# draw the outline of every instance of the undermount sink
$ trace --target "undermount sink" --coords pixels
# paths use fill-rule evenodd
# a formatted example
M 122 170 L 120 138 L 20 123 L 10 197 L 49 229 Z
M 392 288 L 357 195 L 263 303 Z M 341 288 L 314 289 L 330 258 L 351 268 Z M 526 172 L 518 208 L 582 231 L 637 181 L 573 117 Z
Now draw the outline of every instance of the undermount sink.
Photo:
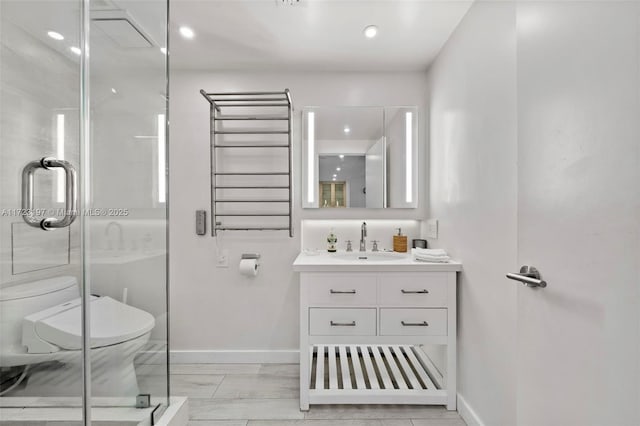
M 415 260 L 410 253 L 401 253 L 386 251 L 380 251 L 376 252 L 370 251 L 363 252 L 355 251 L 350 252 L 342 251 L 331 253 L 325 250 L 309 249 L 303 250 L 293 263 L 293 270 L 297 272 L 344 272 L 349 271 L 353 272 L 412 271 L 461 271 L 461 263 L 453 261 L 448 263 L 437 263 L 423 262 Z
M 331 256 L 337 259 L 347 261 L 374 261 L 378 262 L 383 261 L 395 261 L 407 258 L 407 256 L 403 254 L 392 252 L 354 252 L 350 253 L 341 253 Z

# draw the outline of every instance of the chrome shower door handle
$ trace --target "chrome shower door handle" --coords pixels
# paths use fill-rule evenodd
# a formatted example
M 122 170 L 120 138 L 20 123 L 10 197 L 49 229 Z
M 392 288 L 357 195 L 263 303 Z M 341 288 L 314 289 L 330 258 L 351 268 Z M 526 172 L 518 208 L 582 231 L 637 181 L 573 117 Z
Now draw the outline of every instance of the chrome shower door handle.
M 539 272 L 534 266 L 522 266 L 519 273 L 507 273 L 506 277 L 513 280 L 519 281 L 526 285 L 530 287 L 538 287 L 545 288 L 547 285 L 546 281 L 542 280 Z
M 78 212 L 78 203 L 77 174 L 75 169 L 72 164 L 67 161 L 50 158 L 43 158 L 40 160 L 30 162 L 23 168 L 22 175 L 22 197 L 21 214 L 24 220 L 28 225 L 46 230 L 51 230 L 57 228 L 62 228 L 71 225 L 77 216 Z M 64 216 L 60 219 L 55 217 L 41 218 L 34 214 L 34 177 L 35 171 L 40 168 L 48 170 L 58 168 L 62 168 L 65 173 L 65 205 Z

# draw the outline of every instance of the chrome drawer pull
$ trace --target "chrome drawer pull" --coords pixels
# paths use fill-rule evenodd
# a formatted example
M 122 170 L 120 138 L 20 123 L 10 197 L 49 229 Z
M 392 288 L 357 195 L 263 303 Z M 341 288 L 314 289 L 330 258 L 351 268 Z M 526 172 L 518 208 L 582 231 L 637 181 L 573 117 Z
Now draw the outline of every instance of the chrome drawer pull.
M 352 321 L 352 322 L 345 323 L 330 321 L 330 325 L 333 326 L 356 326 L 356 321 Z
M 401 324 L 404 326 L 429 326 L 429 324 L 425 321 L 418 323 L 411 323 L 403 321 L 401 321 Z
M 330 293 L 333 294 L 356 294 L 356 290 L 355 289 L 351 290 L 347 290 L 343 291 L 339 290 L 330 289 Z
M 421 290 L 407 290 L 403 289 L 400 291 L 404 294 L 428 294 L 429 292 L 429 291 L 425 289 Z

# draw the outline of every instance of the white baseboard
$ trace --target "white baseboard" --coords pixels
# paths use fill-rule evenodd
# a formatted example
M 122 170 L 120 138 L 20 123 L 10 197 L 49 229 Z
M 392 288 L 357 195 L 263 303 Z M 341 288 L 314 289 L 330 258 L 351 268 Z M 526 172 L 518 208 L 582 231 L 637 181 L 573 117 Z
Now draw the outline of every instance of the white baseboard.
M 170 355 L 172 363 L 177 364 L 224 363 L 299 363 L 299 350 L 190 350 L 172 350 Z
M 468 426 L 483 426 L 485 425 L 472 407 L 467 402 L 462 395 L 458 394 L 457 397 L 457 410 L 459 414 Z

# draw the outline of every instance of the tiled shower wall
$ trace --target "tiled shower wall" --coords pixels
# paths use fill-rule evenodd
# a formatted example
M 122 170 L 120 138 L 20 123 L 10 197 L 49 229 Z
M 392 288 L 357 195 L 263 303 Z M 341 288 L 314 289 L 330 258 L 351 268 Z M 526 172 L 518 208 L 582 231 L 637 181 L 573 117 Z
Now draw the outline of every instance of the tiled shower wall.
M 56 156 L 56 123 L 58 114 L 63 114 L 65 118 L 64 146 L 66 159 L 78 165 L 78 113 L 79 89 L 78 64 L 61 56 L 23 30 L 10 23 L 3 23 L 0 50 L 2 81 L 0 92 L 0 140 L 2 155 L 2 166 L 0 170 L 0 258 L 0 286 L 49 276 L 55 269 L 56 273 L 77 274 L 79 238 L 77 222 L 71 226 L 71 237 L 67 229 L 45 232 L 27 226 L 17 212 L 21 205 L 21 171 L 26 163 L 47 156 Z M 63 208 L 62 203 L 55 202 L 57 172 L 37 171 L 35 187 L 35 208 Z

